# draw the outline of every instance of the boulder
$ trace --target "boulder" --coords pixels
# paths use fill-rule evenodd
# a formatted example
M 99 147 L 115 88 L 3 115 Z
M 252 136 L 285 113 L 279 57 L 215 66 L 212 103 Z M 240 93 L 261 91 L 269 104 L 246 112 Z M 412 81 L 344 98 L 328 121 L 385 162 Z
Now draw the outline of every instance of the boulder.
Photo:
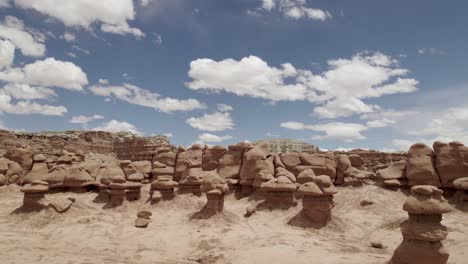
M 225 147 L 216 145 L 218 146 L 216 146 L 210 147 L 206 146 L 203 154 L 202 167 L 204 171 L 209 171 L 218 169 L 220 165 L 220 160 L 226 152 L 227 151 Z
M 273 157 L 270 153 L 268 143 L 264 142 L 261 142 L 251 149 L 244 153 L 242 166 L 240 174 L 240 184 L 247 186 L 252 186 L 255 178 L 258 173 L 262 170 L 267 170 L 273 174 L 274 172 Z
M 364 167 L 365 163 L 363 159 L 360 155 L 356 154 L 351 154 L 348 156 L 351 163 L 351 166 L 356 168 L 361 169 Z
M 244 150 L 236 145 L 231 145 L 225 153 L 219 160 L 219 165 L 217 169 L 218 175 L 229 182 L 236 183 L 239 181 L 239 176 L 240 174 L 243 155 Z

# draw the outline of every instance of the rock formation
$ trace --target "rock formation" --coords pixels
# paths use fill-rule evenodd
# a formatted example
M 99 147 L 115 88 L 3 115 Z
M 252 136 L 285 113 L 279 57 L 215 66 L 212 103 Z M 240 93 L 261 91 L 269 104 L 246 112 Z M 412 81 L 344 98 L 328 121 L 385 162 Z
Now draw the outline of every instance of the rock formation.
M 362 186 L 363 183 L 367 182 L 370 178 L 374 176 L 374 173 L 372 172 L 361 170 L 355 167 L 353 167 L 348 155 L 344 154 L 340 154 L 338 157 L 337 171 L 335 183 L 356 186 Z M 361 169 L 363 167 L 359 162 Z M 361 156 L 356 156 L 359 157 Z
M 401 224 L 401 229 L 403 236 L 403 242 L 397 247 L 391 260 L 393 264 L 414 264 L 418 263 L 433 264 L 442 264 L 447 263 L 449 254 L 440 241 L 445 239 L 448 233 L 447 228 L 440 223 L 442 219 L 442 214 L 452 211 L 450 207 L 442 195 L 443 191 L 434 186 L 424 185 L 411 187 L 411 195 L 406 201 L 403 206 L 403 210 L 407 211 L 410 218 Z
M 220 164 L 220 160 L 226 152 L 226 148 L 222 146 L 215 146 L 211 147 L 205 146 L 204 153 L 203 151 L 203 156 L 202 167 L 204 171 L 209 171 L 218 169 L 218 168 Z
M 435 168 L 435 157 L 434 153 L 431 148 L 426 145 L 422 143 L 416 143 L 409 148 L 408 155 L 408 159 L 406 165 L 406 176 L 408 179 L 408 186 L 425 185 L 431 185 L 439 187 L 441 186 L 439 176 Z
M 177 153 L 176 153 L 169 147 L 162 147 L 157 149 L 155 158 L 153 164 L 153 168 L 151 172 L 153 179 L 157 179 L 161 177 L 169 177 L 173 179 L 175 174 L 176 160 Z
M 439 141 L 435 141 L 433 145 L 436 161 L 435 166 L 440 176 L 441 184 L 442 187 L 453 187 L 453 181 L 459 178 L 468 177 L 468 148 L 459 142 L 451 142 L 447 144 Z
M 259 188 L 262 192 L 266 193 L 266 201 L 269 208 L 282 208 L 286 209 L 295 204 L 295 202 L 293 194 L 296 190 L 296 178 L 293 173 L 282 167 L 277 167 L 275 170 L 275 176 L 270 175 L 268 171 L 266 170 L 261 171 L 257 176 L 255 182 L 255 186 Z M 257 183 L 262 182 L 259 184 Z
M 314 227 L 319 228 L 325 226 L 331 218 L 331 211 L 334 206 L 333 195 L 337 193 L 336 189 L 329 177 L 325 175 L 315 177 L 313 182 L 308 182 L 302 185 L 301 186 L 298 191 L 303 197 L 302 205 L 303 207 L 302 211 L 307 218 L 314 224 Z
M 253 190 L 253 185 L 256 176 L 260 171 L 265 170 L 269 171 L 272 174 L 274 174 L 273 156 L 270 153 L 268 144 L 264 142 L 257 145 L 249 150 L 244 150 L 243 160 L 240 175 L 240 179 L 241 191 L 245 194 L 250 194 Z M 250 148 L 247 145 L 246 148 Z
M 401 160 L 391 164 L 386 168 L 378 170 L 377 173 L 377 178 L 383 182 L 384 186 L 391 187 L 395 187 L 406 186 L 408 183 L 406 176 L 406 162 L 405 160 Z
M 31 169 L 25 176 L 23 180 L 23 184 L 29 184 L 35 181 L 39 181 L 44 180 L 45 177 L 48 173 L 48 167 L 46 162 L 46 158 L 44 155 L 40 154 L 36 154 L 33 158 L 33 164 Z
M 468 177 L 463 177 L 465 178 L 459 178 L 454 181 L 453 180 L 453 185 L 457 190 L 457 191 L 456 195 L 459 203 L 459 207 L 463 210 L 468 211 Z
M 201 191 L 206 194 L 207 202 L 203 210 L 204 213 L 209 214 L 214 214 L 222 212 L 224 207 L 224 195 L 229 191 L 228 185 L 225 180 L 220 177 L 215 170 L 211 171 L 203 172 L 203 180 L 201 186 Z
M 217 169 L 217 172 L 220 177 L 226 180 L 229 186 L 233 186 L 238 184 L 239 180 L 242 162 L 244 149 L 243 147 L 236 144 L 237 145 L 230 145 L 227 150 L 224 154 L 219 160 L 219 165 Z
M 24 194 L 23 205 L 23 207 L 28 208 L 39 208 L 46 207 L 50 204 L 49 203 L 46 198 L 45 200 L 45 195 L 48 191 L 49 190 L 47 182 L 36 180 L 36 181 L 24 185 L 21 189 L 21 190 Z
M 197 144 L 193 144 L 187 151 L 183 152 L 183 161 L 182 159 L 184 170 L 181 176 L 179 183 L 179 192 L 185 192 L 192 193 L 197 195 L 201 195 L 200 188 L 203 179 L 202 176 L 202 157 L 203 153 L 201 145 Z M 177 164 L 179 167 L 179 159 Z
M 151 202 L 153 203 L 159 201 L 159 199 L 165 200 L 169 200 L 173 198 L 174 198 L 174 189 L 178 186 L 177 182 L 173 181 L 171 177 L 159 177 L 159 178 L 151 183 L 150 196 Z
M 316 175 L 325 175 L 329 176 L 332 181 L 335 182 L 337 163 L 333 152 L 327 152 L 325 153 L 300 153 L 299 157 L 301 161 L 301 165 L 296 168 L 296 172 L 299 173 L 306 169 L 312 169 Z

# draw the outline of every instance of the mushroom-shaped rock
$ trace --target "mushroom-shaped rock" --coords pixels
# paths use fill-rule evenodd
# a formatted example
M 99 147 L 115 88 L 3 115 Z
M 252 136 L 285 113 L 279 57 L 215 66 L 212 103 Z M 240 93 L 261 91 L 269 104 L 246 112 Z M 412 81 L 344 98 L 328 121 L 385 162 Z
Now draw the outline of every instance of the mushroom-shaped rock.
M 411 195 L 406 201 L 403 206 L 403 210 L 408 212 L 409 218 L 401 224 L 401 229 L 403 237 L 402 243 L 397 247 L 391 260 L 391 263 L 398 264 L 402 263 L 413 264 L 419 263 L 442 264 L 447 263 L 449 253 L 440 242 L 447 237 L 448 232 L 446 227 L 441 224 L 442 214 L 449 212 L 451 209 L 447 202 L 442 195 L 443 192 L 434 186 L 426 185 L 422 186 L 414 186 L 411 190 Z
M 178 183 L 172 180 L 172 177 L 162 177 L 152 182 L 150 192 L 151 199 L 152 203 L 156 202 L 159 200 L 159 196 L 164 200 L 169 200 L 173 198 L 174 198 L 174 190 L 178 185 Z M 153 195 L 157 193 L 161 195 Z
M 25 184 L 21 189 L 21 190 L 24 194 L 23 205 L 25 207 L 41 207 L 48 206 L 49 204 L 47 200 L 45 198 L 45 194 L 49 191 L 48 182 L 38 180 L 31 183 L 27 184 Z
M 202 192 L 206 193 L 207 198 L 207 202 L 203 210 L 210 213 L 218 213 L 223 211 L 224 205 L 224 197 L 226 193 L 227 193 L 229 189 L 228 185 L 225 180 L 218 175 L 214 169 L 213 171 L 205 172 L 205 173 L 201 187 Z
M 122 204 L 124 200 L 126 191 L 125 193 L 126 186 L 125 182 L 113 182 L 109 185 L 110 189 L 110 204 L 113 206 L 118 206 Z
M 126 199 L 129 201 L 134 201 L 140 199 L 141 193 L 141 189 L 142 185 L 140 182 L 128 181 L 125 183 L 126 187 L 126 192 L 125 190 L 126 195 Z
M 298 189 L 299 194 L 303 196 L 302 204 L 303 208 L 302 212 L 306 215 L 309 220 L 311 220 L 315 227 L 319 228 L 325 226 L 331 218 L 331 211 L 334 206 L 333 195 L 337 193 L 337 191 L 330 178 L 326 175 L 321 175 L 314 178 L 314 182 L 308 182 L 300 186 L 299 191 Z
M 65 187 L 69 187 L 72 191 L 79 191 L 77 192 L 86 191 L 87 186 L 94 184 L 94 180 L 82 166 L 78 165 L 72 165 L 68 170 L 63 182 L 63 186 Z

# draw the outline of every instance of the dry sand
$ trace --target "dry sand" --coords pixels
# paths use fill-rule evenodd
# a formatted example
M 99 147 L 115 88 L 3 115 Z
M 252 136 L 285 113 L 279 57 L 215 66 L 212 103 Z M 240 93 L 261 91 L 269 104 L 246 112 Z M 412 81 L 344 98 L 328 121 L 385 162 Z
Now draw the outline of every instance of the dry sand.
M 341 187 L 335 198 L 337 205 L 333 210 L 333 219 L 328 226 L 318 230 L 304 226 L 304 222 L 298 214 L 301 208 L 300 201 L 298 206 L 288 210 L 258 211 L 248 219 L 243 217 L 247 205 L 260 202 L 247 197 L 237 201 L 232 195 L 227 196 L 224 213 L 208 219 L 192 219 L 193 215 L 203 207 L 206 198 L 189 195 L 179 195 L 172 201 L 165 201 L 152 206 L 145 202 L 149 195 L 146 188 L 140 201 L 126 203 L 121 207 L 103 210 L 103 204 L 93 202 L 96 193 L 75 194 L 71 193 L 48 194 L 49 199 L 57 197 L 73 197 L 77 199 L 70 210 L 61 215 L 51 209 L 34 213 L 13 213 L 22 203 L 22 194 L 15 186 L 0 187 L 0 263 L 33 264 L 120 263 L 156 264 L 161 263 L 246 263 L 265 264 L 288 263 L 345 263 L 349 264 L 384 263 L 391 257 L 393 251 L 402 239 L 398 224 L 408 216 L 401 208 L 406 197 L 404 193 L 385 190 L 375 186 L 365 186 L 361 188 Z M 450 252 L 449 263 L 458 264 L 468 263 L 468 213 L 456 210 L 444 216 L 443 224 L 449 228 L 449 237 L 443 242 Z M 153 213 L 152 222 L 145 230 L 133 226 L 138 210 L 148 210 Z M 384 243 L 384 249 L 372 248 L 369 241 L 372 237 Z M 371 200 L 375 204 L 365 207 L 359 206 L 363 199 Z

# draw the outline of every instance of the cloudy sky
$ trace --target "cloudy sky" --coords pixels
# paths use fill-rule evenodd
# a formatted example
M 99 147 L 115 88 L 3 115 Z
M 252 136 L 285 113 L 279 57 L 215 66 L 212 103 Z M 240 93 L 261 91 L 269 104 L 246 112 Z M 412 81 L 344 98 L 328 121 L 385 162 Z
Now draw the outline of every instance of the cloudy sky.
M 407 149 L 411 142 L 422 141 L 431 144 L 434 139 L 468 141 L 468 88 L 467 61 L 468 21 L 466 1 L 404 0 L 380 1 L 366 0 L 70 0 L 0 0 L 0 126 L 5 129 L 35 131 L 53 130 L 90 129 L 113 131 L 130 131 L 146 135 L 168 134 L 175 144 L 190 144 L 197 141 L 213 144 L 228 144 L 239 141 L 267 138 L 297 138 L 330 149 L 359 147 L 386 150 Z

